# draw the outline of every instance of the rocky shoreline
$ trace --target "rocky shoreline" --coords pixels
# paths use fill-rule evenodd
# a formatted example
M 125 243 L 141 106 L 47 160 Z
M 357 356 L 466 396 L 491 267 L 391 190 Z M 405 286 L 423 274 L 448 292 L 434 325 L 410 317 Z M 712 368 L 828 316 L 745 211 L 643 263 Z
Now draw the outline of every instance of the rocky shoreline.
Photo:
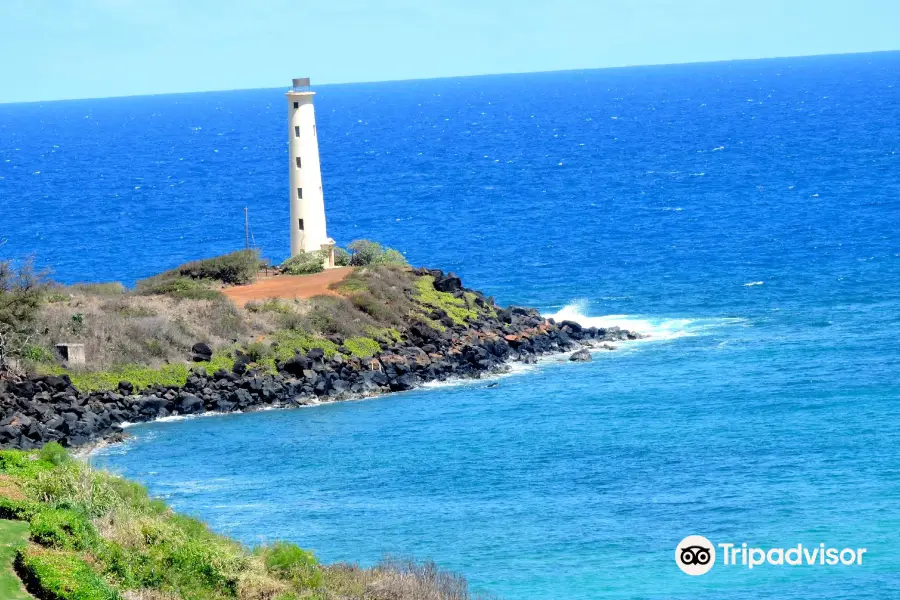
M 481 293 L 463 288 L 458 277 L 435 270 L 418 270 L 434 277 L 434 289 L 456 295 L 473 294 L 480 306 L 497 316 L 480 316 L 462 327 L 438 312 L 429 316 L 444 325 L 443 332 L 420 323 L 409 324 L 401 341 L 370 358 L 349 357 L 339 352 L 328 358 L 323 350 L 316 348 L 278 364 L 278 375 L 265 374 L 249 369 L 240 356 L 232 371 L 219 370 L 212 374 L 197 368 L 182 387 L 158 386 L 136 391 L 129 381 L 120 382 L 117 391 L 85 393 L 78 391 L 67 376 L 37 376 L 18 381 L 0 381 L 0 448 L 32 449 L 54 441 L 70 447 L 124 439 L 122 424 L 151 421 L 170 416 L 214 412 L 223 413 L 279 407 L 287 408 L 326 402 L 348 400 L 413 389 L 425 383 L 456 378 L 476 378 L 502 371 L 509 362 L 533 363 L 542 355 L 574 351 L 571 360 L 591 360 L 584 348 L 610 346 L 604 342 L 634 340 L 643 336 L 618 328 L 585 328 L 572 321 L 555 322 L 542 316 L 534 309 L 518 307 L 500 308 Z M 198 367 L 209 358 L 209 348 L 199 343 L 193 348 Z

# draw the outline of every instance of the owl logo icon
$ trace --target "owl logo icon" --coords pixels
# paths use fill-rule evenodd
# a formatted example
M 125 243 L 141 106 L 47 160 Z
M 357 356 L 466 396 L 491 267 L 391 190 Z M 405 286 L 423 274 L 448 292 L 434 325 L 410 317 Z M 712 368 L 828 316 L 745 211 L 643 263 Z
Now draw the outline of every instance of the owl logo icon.
M 677 546 L 675 552 L 675 561 L 679 568 L 685 573 L 692 576 L 702 575 L 706 573 L 711 569 L 715 562 L 715 547 L 708 539 L 702 536 L 692 535 L 683 539 Z

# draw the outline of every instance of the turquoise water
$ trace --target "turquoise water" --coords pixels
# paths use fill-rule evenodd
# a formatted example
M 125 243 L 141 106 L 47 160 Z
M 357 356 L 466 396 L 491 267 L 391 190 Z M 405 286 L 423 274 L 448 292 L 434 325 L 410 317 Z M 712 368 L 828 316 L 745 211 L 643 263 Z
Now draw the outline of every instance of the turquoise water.
M 321 87 L 317 107 L 330 235 L 342 243 L 363 235 L 403 248 L 412 262 L 456 270 L 466 283 L 507 302 L 537 306 L 546 314 L 628 326 L 655 336 L 579 365 L 552 361 L 500 378 L 496 388 L 483 381 L 425 389 L 378 399 L 297 410 L 202 418 L 135 426 L 131 442 L 96 454 L 94 461 L 136 478 L 173 505 L 250 544 L 283 537 L 314 549 L 322 559 L 374 562 L 387 553 L 429 558 L 467 575 L 475 587 L 512 599 L 663 598 L 900 598 L 900 403 L 900 246 L 900 53 Z M 243 242 L 243 206 L 249 206 L 256 239 L 268 255 L 281 259 L 287 247 L 285 111 L 280 89 L 0 107 L 0 194 L 7 256 L 34 254 L 66 281 L 117 277 L 129 281 L 190 258 L 234 248 Z M 863 566 L 733 568 L 717 565 L 702 578 L 683 575 L 672 560 L 676 544 L 688 534 L 764 547 L 818 545 L 868 548 Z

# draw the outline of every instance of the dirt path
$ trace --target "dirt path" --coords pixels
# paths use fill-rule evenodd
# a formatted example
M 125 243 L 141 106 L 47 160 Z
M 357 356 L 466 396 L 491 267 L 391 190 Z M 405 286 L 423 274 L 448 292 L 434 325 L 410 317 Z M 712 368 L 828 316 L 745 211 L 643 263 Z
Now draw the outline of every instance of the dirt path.
M 339 267 L 311 275 L 290 276 L 284 275 L 260 279 L 251 285 L 233 287 L 224 289 L 223 293 L 239 306 L 243 307 L 246 303 L 255 300 L 265 300 L 271 298 L 283 298 L 287 299 L 302 298 L 308 298 L 319 295 L 337 295 L 333 290 L 329 289 L 329 285 L 342 281 L 352 271 L 354 267 Z

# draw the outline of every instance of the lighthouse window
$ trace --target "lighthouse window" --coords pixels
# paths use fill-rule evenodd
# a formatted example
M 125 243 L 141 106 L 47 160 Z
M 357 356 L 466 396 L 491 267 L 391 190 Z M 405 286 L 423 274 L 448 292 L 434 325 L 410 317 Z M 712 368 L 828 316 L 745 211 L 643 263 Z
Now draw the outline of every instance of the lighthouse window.
M 297 195 L 298 199 L 302 199 L 303 197 L 302 192 L 302 188 L 297 188 Z
M 299 102 L 294 102 L 293 105 L 294 109 L 298 109 L 299 107 Z
M 303 219 L 299 219 L 298 221 L 299 230 L 303 231 L 304 229 L 304 223 Z
M 316 125 L 314 125 L 313 128 L 313 135 L 316 136 Z
M 294 129 L 295 137 L 300 137 L 300 128 L 299 126 L 295 126 Z
M 296 166 L 298 169 L 301 168 L 301 157 L 296 157 Z

